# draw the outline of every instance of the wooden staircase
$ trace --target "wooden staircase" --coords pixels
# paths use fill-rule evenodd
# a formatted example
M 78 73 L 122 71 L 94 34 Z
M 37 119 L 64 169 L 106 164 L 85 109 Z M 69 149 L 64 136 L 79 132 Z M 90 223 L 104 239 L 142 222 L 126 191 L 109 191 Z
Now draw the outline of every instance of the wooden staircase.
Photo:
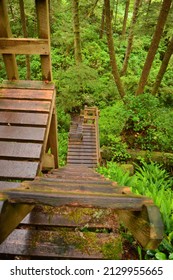
M 162 238 L 163 232 L 163 226 L 158 208 L 153 204 L 152 200 L 146 197 L 132 194 L 128 187 L 119 187 L 116 182 L 112 182 L 94 171 L 93 166 L 93 162 L 88 161 L 87 154 L 90 150 L 88 147 L 92 148 L 92 154 L 98 155 L 97 149 L 96 130 L 99 130 L 94 127 L 95 118 L 92 117 L 91 124 L 86 122 L 83 116 L 76 119 L 78 126 L 73 120 L 69 135 L 69 152 L 71 155 L 71 147 L 76 148 L 76 144 L 80 145 L 80 149 L 77 149 L 78 154 L 82 151 L 81 161 L 74 157 L 75 160 L 65 166 L 58 169 L 53 169 L 43 176 L 37 177 L 32 181 L 25 181 L 21 183 L 1 183 L 1 192 L 8 200 L 2 206 L 0 218 L 0 240 L 2 243 L 0 246 L 0 252 L 1 258 L 9 257 L 7 258 L 26 258 L 39 259 L 44 258 L 67 259 L 122 259 L 123 244 L 121 236 L 119 233 L 119 219 L 126 225 L 134 236 L 143 247 L 150 249 L 156 248 Z M 94 144 L 87 146 L 83 145 L 83 138 L 86 142 L 83 132 L 86 126 L 92 129 L 91 137 Z M 31 207 L 26 210 L 32 212 L 22 220 L 23 216 L 27 214 L 25 207 Z M 17 218 L 17 224 L 11 221 Z M 98 163 L 95 159 L 94 166 Z M 25 209 L 20 209 L 22 204 Z
M 99 143 L 98 124 L 98 109 L 95 107 L 85 107 L 83 112 L 82 112 L 80 116 L 74 116 L 72 119 L 69 136 L 68 151 L 67 164 L 81 164 L 92 168 L 96 167 L 99 163 L 100 159 L 100 147 Z

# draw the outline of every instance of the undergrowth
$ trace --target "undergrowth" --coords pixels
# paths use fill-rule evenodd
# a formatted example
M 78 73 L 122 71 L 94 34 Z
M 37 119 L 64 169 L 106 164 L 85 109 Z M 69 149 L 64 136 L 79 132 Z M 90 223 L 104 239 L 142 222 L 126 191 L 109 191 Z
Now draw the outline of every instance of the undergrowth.
M 122 186 L 126 185 L 131 187 L 131 191 L 135 193 L 147 196 L 152 198 L 156 206 L 158 206 L 160 210 L 165 229 L 165 234 L 163 239 L 161 243 L 156 250 L 146 250 L 144 258 L 147 259 L 173 259 L 173 180 L 169 175 L 166 170 L 163 169 L 161 165 L 152 162 L 149 164 L 143 162 L 141 166 L 136 165 L 136 170 L 134 175 L 130 176 L 129 172 L 125 172 L 121 167 L 121 166 L 114 162 L 108 162 L 106 167 L 99 167 L 97 171 L 112 180 L 118 182 L 119 185 Z

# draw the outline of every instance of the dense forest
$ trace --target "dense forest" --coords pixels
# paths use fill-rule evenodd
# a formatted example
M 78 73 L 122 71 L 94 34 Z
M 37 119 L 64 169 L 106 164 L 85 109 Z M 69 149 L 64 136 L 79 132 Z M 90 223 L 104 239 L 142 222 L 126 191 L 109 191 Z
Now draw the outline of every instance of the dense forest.
M 57 92 L 57 104 L 60 165 L 64 165 L 66 161 L 68 134 L 71 114 L 77 113 L 85 106 L 97 106 L 100 111 L 100 142 L 102 154 L 102 166 L 98 167 L 98 171 L 121 185 L 129 185 L 133 192 L 142 194 L 152 197 L 155 203 L 160 209 L 165 227 L 165 236 L 158 250 L 143 252 L 138 245 L 137 249 L 140 258 L 153 259 L 173 259 L 173 181 L 172 177 L 173 157 L 173 78 L 173 33 L 172 29 L 173 15 L 173 5 L 171 0 L 91 0 L 87 1 L 81 0 L 49 0 L 50 10 L 51 51 L 53 78 Z M 34 0 L 9 0 L 9 11 L 13 37 L 37 37 Z M 20 79 L 33 79 L 38 80 L 42 79 L 41 75 L 40 58 L 36 55 L 31 57 L 18 55 L 17 60 L 19 68 Z M 0 58 L 0 81 L 7 79 L 2 58 Z

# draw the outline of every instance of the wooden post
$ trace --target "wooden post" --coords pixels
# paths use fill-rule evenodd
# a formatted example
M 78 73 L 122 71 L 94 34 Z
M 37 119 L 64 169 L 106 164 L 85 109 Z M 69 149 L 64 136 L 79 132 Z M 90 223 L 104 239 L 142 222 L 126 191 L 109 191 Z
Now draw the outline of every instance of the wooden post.
M 8 15 L 7 1 L 5 0 L 0 0 L 0 37 L 7 38 L 13 37 L 12 36 Z M 6 69 L 8 79 L 10 80 L 15 79 L 19 79 L 17 66 L 16 59 L 14 54 L 3 54 L 3 58 Z
M 41 63 L 43 80 L 47 80 L 51 81 L 52 79 L 52 69 L 51 65 L 50 48 L 50 40 L 49 13 L 49 9 L 48 0 L 35 0 L 36 6 L 37 17 L 38 27 L 38 32 L 39 38 L 44 39 L 48 39 L 49 49 L 49 54 L 47 55 L 41 55 Z
M 48 143 L 51 149 L 51 152 L 54 156 L 55 168 L 58 168 L 58 147 L 57 149 L 58 144 L 57 129 L 57 117 L 56 108 L 54 108 L 52 115 L 51 123 L 50 128 L 49 136 L 48 141 Z

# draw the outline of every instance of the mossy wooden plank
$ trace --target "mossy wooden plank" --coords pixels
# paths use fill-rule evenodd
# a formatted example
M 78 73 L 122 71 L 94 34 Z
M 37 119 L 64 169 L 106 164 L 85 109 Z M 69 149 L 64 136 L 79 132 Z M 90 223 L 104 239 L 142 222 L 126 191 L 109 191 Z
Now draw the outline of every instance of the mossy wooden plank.
M 61 227 L 74 228 L 71 230 L 79 229 L 84 227 L 89 230 L 102 229 L 105 231 L 105 229 L 114 230 L 115 233 L 115 227 L 120 224 L 118 222 L 118 217 L 114 210 L 107 209 L 103 210 L 95 209 L 90 209 L 84 208 L 86 209 L 71 207 L 65 207 L 57 208 L 59 207 L 41 206 L 35 206 L 35 208 L 22 220 L 20 224 L 20 228 L 28 226 L 28 228 L 35 226 L 40 230 L 46 227 L 47 225 L 47 229 L 53 229 L 57 228 L 61 226 Z M 118 227 L 116 230 L 118 231 Z
M 34 179 L 37 174 L 38 169 L 39 165 L 39 161 L 35 162 L 24 161 L 6 160 L 0 160 L 0 178 L 9 179 Z
M 48 101 L 52 100 L 53 94 L 53 89 L 49 90 L 41 89 L 43 90 L 37 89 L 13 89 L 1 88 L 0 91 L 0 98 L 10 99 L 17 99 L 24 100 L 22 99 L 33 100 L 43 100 Z
M 144 204 L 140 212 L 120 211 L 118 213 L 120 219 L 129 230 L 142 246 L 143 248 L 148 249 L 156 249 L 163 238 L 164 230 L 164 228 L 162 220 L 161 215 L 158 208 L 154 205 L 150 205 Z
M 2 243 L 7 237 L 18 225 L 21 221 L 33 208 L 33 206 L 32 205 L 18 204 L 11 204 L 7 201 L 6 201 L 1 205 L 0 218 L 0 243 Z
M 0 124 L 11 125 L 31 126 L 46 126 L 48 119 L 48 112 L 47 114 L 43 113 L 37 113 L 37 115 L 34 111 L 34 113 L 22 112 L 10 112 L 0 111 Z
M 59 191 L 55 188 L 50 189 L 42 186 L 37 187 L 27 184 L 26 187 L 24 182 L 21 187 L 17 189 L 8 190 L 4 193 L 7 194 L 9 201 L 16 203 L 28 203 L 48 205 L 55 206 L 71 206 L 93 208 L 107 208 L 121 210 L 119 209 L 124 209 L 137 211 L 142 209 L 142 206 L 146 203 L 152 203 L 152 201 L 148 198 L 135 195 L 113 194 L 98 193 L 94 193 L 86 191 L 81 192 L 77 191 Z
M 23 255 L 32 257 L 41 257 L 61 259 L 111 259 L 109 258 L 121 259 L 122 253 L 122 246 L 121 239 L 118 234 L 114 234 L 90 233 L 85 233 L 63 230 L 60 229 L 56 231 L 22 230 L 17 229 L 0 245 L 0 254 L 19 255 Z M 111 250 L 107 249 L 111 246 Z M 112 249 L 114 249 L 114 253 L 113 255 Z M 108 245 L 106 248 L 106 243 Z

